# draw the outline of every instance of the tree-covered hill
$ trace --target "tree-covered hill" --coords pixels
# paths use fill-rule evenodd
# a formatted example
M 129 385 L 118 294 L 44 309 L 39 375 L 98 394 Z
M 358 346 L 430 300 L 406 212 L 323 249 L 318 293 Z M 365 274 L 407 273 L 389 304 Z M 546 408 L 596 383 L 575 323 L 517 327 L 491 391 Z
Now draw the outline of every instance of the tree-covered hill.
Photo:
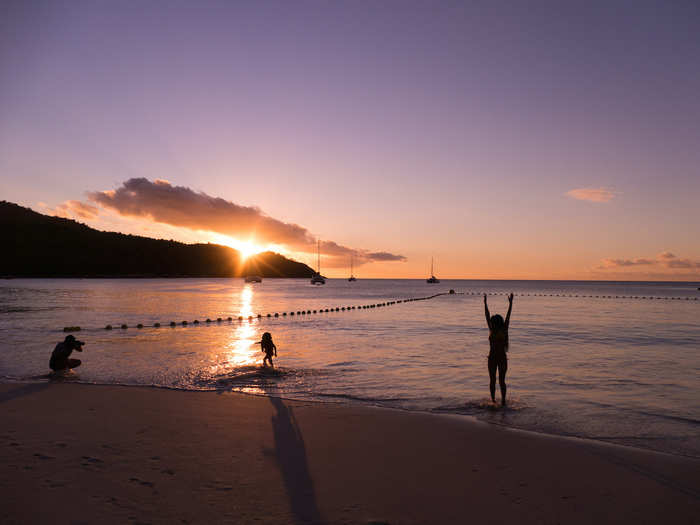
M 162 240 L 113 232 L 98 231 L 74 220 L 48 216 L 6 201 L 0 201 L 0 239 L 3 249 L 0 258 L 0 275 L 19 277 L 226 277 L 241 276 L 250 273 L 266 277 L 311 277 L 314 271 L 306 265 L 286 258 L 276 253 L 267 252 L 251 257 L 242 264 L 239 252 L 229 247 L 213 244 L 186 244 L 170 240 Z

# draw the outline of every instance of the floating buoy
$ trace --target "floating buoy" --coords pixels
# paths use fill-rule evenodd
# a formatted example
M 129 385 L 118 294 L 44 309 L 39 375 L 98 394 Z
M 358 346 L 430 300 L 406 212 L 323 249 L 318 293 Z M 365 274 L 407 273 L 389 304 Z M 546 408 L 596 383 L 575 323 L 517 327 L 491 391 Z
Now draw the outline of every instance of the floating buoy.
M 143 324 L 139 323 L 138 325 L 137 323 L 137 328 L 139 329 L 143 328 Z
M 261 318 L 262 316 L 263 315 L 259 314 L 258 313 L 257 318 Z M 268 315 L 269 317 L 269 314 Z
M 121 327 L 122 329 L 126 329 L 129 327 L 125 324 L 122 324 Z
M 313 313 L 316 314 L 317 312 L 317 310 L 313 310 Z
M 241 321 L 243 320 L 243 316 L 238 316 L 238 320 Z
M 109 324 L 105 326 L 105 329 L 108 330 L 112 330 L 113 327 L 111 327 L 113 326 Z
M 194 320 L 193 323 L 194 324 L 199 324 L 199 321 L 198 320 Z
M 207 323 L 211 323 L 211 319 L 209 318 L 207 318 L 205 322 Z
M 248 320 L 250 321 L 254 318 L 252 316 L 248 316 Z
M 290 315 L 292 315 L 292 316 L 296 314 L 292 311 L 291 313 L 290 311 Z
M 230 317 L 227 317 L 228 322 L 229 321 L 232 321 L 232 317 L 228 316 Z
M 156 328 L 158 328 L 162 325 L 161 324 L 157 322 L 152 325 Z
M 80 331 L 82 329 L 78 326 L 68 326 L 63 328 L 63 331 L 66 332 Z
M 280 314 L 276 313 L 275 312 L 274 317 L 279 317 L 279 315 Z
M 302 311 L 301 313 L 302 315 L 306 315 L 306 311 Z
M 173 321 L 171 321 L 170 324 L 171 327 L 175 327 L 176 325 L 177 324 Z
M 186 321 L 182 321 L 182 323 L 180 323 L 184 326 L 187 326 L 188 322 Z

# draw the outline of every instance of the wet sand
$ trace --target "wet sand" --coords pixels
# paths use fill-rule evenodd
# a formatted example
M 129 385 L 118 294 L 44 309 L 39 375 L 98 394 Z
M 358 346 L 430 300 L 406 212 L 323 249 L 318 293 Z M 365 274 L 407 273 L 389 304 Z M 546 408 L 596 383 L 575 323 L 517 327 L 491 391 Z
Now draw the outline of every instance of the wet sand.
M 692 459 L 581 440 L 545 436 L 479 423 L 469 418 L 340 405 L 299 402 L 246 395 L 188 392 L 148 388 L 53 383 L 0 385 L 1 523 L 12 523 L 409 523 L 698 523 L 700 514 L 700 461 Z

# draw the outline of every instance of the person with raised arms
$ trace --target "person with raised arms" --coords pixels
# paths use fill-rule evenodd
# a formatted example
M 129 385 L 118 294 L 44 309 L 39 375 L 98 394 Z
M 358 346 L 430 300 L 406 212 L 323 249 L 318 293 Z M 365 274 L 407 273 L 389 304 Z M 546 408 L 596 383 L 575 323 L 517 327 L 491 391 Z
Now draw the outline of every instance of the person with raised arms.
M 512 292 L 508 297 L 509 305 L 505 321 L 499 313 L 491 316 L 488 308 L 487 299 L 487 294 L 484 294 L 485 315 L 489 331 L 489 336 L 490 350 L 488 358 L 488 368 L 490 380 L 490 392 L 492 401 L 495 403 L 495 390 L 496 374 L 497 370 L 502 400 L 502 406 L 506 406 L 506 387 L 505 378 L 508 364 L 507 359 L 507 353 L 509 344 L 508 337 L 509 322 L 511 314 L 513 299 Z

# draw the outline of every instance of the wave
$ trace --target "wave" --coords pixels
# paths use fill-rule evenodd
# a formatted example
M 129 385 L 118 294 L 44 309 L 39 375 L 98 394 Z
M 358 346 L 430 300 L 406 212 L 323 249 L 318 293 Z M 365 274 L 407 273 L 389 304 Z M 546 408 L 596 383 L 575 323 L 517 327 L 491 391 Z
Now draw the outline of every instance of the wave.
M 446 405 L 435 407 L 430 411 L 440 413 L 450 413 L 470 415 L 476 415 L 494 412 L 519 412 L 532 407 L 523 401 L 517 398 L 509 398 L 508 403 L 505 407 L 497 402 L 495 403 L 488 398 L 480 398 L 482 399 L 470 400 L 460 404 Z
M 433 400 L 434 401 L 442 399 L 440 398 L 429 398 L 407 397 L 380 397 L 360 396 L 351 394 L 326 392 L 327 393 L 313 393 L 311 397 L 320 398 L 333 398 L 344 399 L 366 403 L 391 403 L 402 402 L 421 401 L 421 402 Z

